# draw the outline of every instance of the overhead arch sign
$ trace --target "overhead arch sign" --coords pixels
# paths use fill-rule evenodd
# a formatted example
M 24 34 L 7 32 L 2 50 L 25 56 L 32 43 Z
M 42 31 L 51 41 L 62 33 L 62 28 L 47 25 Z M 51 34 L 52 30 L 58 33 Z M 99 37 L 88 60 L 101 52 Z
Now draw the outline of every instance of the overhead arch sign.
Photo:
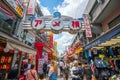
M 51 29 L 56 30 L 60 30 L 64 28 L 63 21 L 60 19 L 53 19 L 50 24 Z M 45 23 L 44 19 L 38 18 L 37 18 L 33 20 L 32 23 L 32 27 L 35 29 L 40 29 L 45 28 Z M 68 23 L 69 28 L 73 30 L 77 30 L 81 29 L 81 22 L 78 20 L 72 20 L 71 20 L 69 25 Z
M 73 31 L 78 31 L 82 28 L 82 24 L 80 20 L 76 19 L 72 19 L 68 20 L 67 25 L 66 22 L 62 17 L 61 19 L 61 14 L 57 12 L 55 12 L 53 18 L 49 20 L 48 20 L 45 18 L 36 18 L 32 21 L 32 25 L 33 29 L 39 30 L 42 29 L 43 30 L 48 29 L 53 31 L 54 32 L 61 32 L 63 29 L 65 32 L 65 28 L 67 32 L 68 31 L 71 32 L 69 31 L 75 32 Z

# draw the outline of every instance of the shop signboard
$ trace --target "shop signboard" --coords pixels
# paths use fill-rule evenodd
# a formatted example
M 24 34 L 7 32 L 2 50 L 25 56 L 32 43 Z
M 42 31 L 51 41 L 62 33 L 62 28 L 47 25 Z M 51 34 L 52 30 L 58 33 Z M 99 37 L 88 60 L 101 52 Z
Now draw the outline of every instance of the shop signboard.
M 71 20 L 70 27 L 72 30 L 79 30 L 81 28 L 81 24 L 80 20 Z
M 71 29 L 76 32 L 77 31 L 79 31 L 82 27 L 82 22 L 80 20 L 76 19 L 70 19 L 72 18 L 68 19 L 65 19 L 66 17 L 61 18 L 61 14 L 59 12 L 55 12 L 53 15 L 53 19 L 47 20 L 49 19 L 43 18 L 39 19 L 41 18 L 35 18 L 32 22 L 32 26 L 33 28 L 38 30 L 39 29 L 46 28 L 47 29 L 51 28 L 53 32 L 57 32 L 55 33 L 59 32 L 57 33 L 61 32 L 61 31 L 63 28 L 71 30 Z
M 83 14 L 84 22 L 86 33 L 86 37 L 92 37 L 92 34 L 90 26 L 89 19 L 87 14 Z
M 33 29 L 42 29 L 45 25 L 45 24 L 43 19 L 36 18 L 38 19 L 34 19 L 32 22 Z
M 63 23 L 61 19 L 53 19 L 51 23 L 51 28 L 54 30 L 61 30 L 63 27 Z
M 42 68 L 44 60 L 42 59 L 38 59 L 38 73 L 43 73 L 43 72 Z
M 19 14 L 21 18 L 23 14 L 23 9 L 21 8 L 21 4 L 18 3 L 18 0 L 14 1 L 15 0 L 5 0 L 9 3 L 7 4 L 11 4 L 10 5 L 18 14 L 18 16 Z
M 62 19 L 53 19 L 51 22 L 50 26 L 51 28 L 52 29 L 56 31 L 58 31 L 62 29 L 63 29 L 64 26 L 63 23 Z M 37 29 L 41 29 L 45 27 L 45 23 L 44 19 L 37 18 L 32 21 L 32 26 L 33 28 L 39 30 Z M 72 30 L 78 30 L 82 28 L 81 26 L 81 22 L 78 20 L 71 20 L 70 24 L 68 24 Z
M 36 0 L 30 0 L 29 2 L 28 11 L 27 9 L 27 14 L 32 15 L 34 15 L 35 9 L 35 4 Z

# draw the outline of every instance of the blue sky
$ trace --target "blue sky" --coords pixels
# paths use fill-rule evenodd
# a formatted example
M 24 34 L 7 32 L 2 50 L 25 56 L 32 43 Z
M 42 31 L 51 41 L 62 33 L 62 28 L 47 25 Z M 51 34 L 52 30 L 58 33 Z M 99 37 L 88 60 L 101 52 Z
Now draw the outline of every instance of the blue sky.
M 41 5 L 45 7 L 48 7 L 48 11 L 49 10 L 52 15 L 54 11 L 54 8 L 58 6 L 59 5 L 61 5 L 64 0 L 40 0 Z
M 58 11 L 63 15 L 69 16 L 75 18 L 81 18 L 83 13 L 84 13 L 85 8 L 89 0 L 37 0 L 39 3 L 42 11 L 45 16 L 47 15 L 51 15 L 56 11 Z M 66 32 L 63 32 L 59 34 L 54 34 L 54 40 L 57 41 L 58 45 L 58 51 L 59 53 L 63 53 L 68 45 L 69 45 L 73 42 L 75 35 L 70 34 Z

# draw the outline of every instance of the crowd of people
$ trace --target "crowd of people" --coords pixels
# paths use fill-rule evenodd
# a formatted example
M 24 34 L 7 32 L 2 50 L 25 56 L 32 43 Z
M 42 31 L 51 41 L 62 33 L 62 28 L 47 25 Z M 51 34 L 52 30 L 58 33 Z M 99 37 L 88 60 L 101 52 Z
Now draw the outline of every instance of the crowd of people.
M 69 79 L 74 80 L 96 80 L 94 75 L 93 72 L 88 64 L 82 64 L 80 63 L 76 60 L 75 60 L 72 62 L 65 61 L 61 60 L 57 61 L 53 60 L 47 63 L 48 62 L 44 62 L 42 68 L 43 72 L 42 75 L 38 75 L 38 71 L 35 69 L 35 65 L 31 64 L 29 59 L 28 62 L 28 63 L 24 65 L 24 69 L 21 71 L 21 75 L 19 77 L 22 77 L 20 78 L 19 79 L 20 80 L 44 80 L 42 79 L 50 80 L 57 80 L 58 77 L 62 78 L 64 80 L 71 80 Z M 11 71 L 8 75 L 9 77 L 9 79 L 13 79 L 18 80 L 18 76 L 17 75 L 17 73 L 16 73 L 14 73 L 14 75 L 16 74 L 16 76 L 16 77 L 11 78 L 12 74 L 11 76 L 12 73 Z M 13 72 L 19 71 L 18 70 L 16 67 L 16 71 Z

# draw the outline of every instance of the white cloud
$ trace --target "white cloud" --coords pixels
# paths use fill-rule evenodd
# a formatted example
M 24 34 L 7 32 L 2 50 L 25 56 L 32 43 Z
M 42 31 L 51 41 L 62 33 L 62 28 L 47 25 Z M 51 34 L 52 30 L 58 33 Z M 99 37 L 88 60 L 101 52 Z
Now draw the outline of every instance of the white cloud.
M 70 16 L 74 18 L 78 18 L 82 17 L 82 15 L 86 6 L 88 2 L 88 0 L 63 0 L 65 1 L 61 4 L 63 5 L 59 5 L 55 8 L 54 9 L 60 12 L 61 12 L 62 15 L 65 15 Z
M 51 14 L 47 7 L 45 7 L 41 6 L 41 10 L 44 15 L 51 15 Z
M 57 42 L 58 46 L 57 48 L 58 48 L 58 51 L 59 53 L 63 53 L 64 50 L 66 50 L 66 47 L 71 44 L 73 40 L 75 35 L 71 35 L 71 34 L 69 34 L 68 32 L 63 32 L 57 35 L 54 35 L 54 37 L 57 37 L 57 39 L 54 40 Z M 60 37 L 58 37 L 60 35 Z M 62 36 L 61 36 L 62 35 Z
M 43 14 L 44 15 L 51 15 L 51 14 L 47 7 L 42 6 L 39 0 L 37 0 L 37 2 L 40 6 L 41 10 Z

